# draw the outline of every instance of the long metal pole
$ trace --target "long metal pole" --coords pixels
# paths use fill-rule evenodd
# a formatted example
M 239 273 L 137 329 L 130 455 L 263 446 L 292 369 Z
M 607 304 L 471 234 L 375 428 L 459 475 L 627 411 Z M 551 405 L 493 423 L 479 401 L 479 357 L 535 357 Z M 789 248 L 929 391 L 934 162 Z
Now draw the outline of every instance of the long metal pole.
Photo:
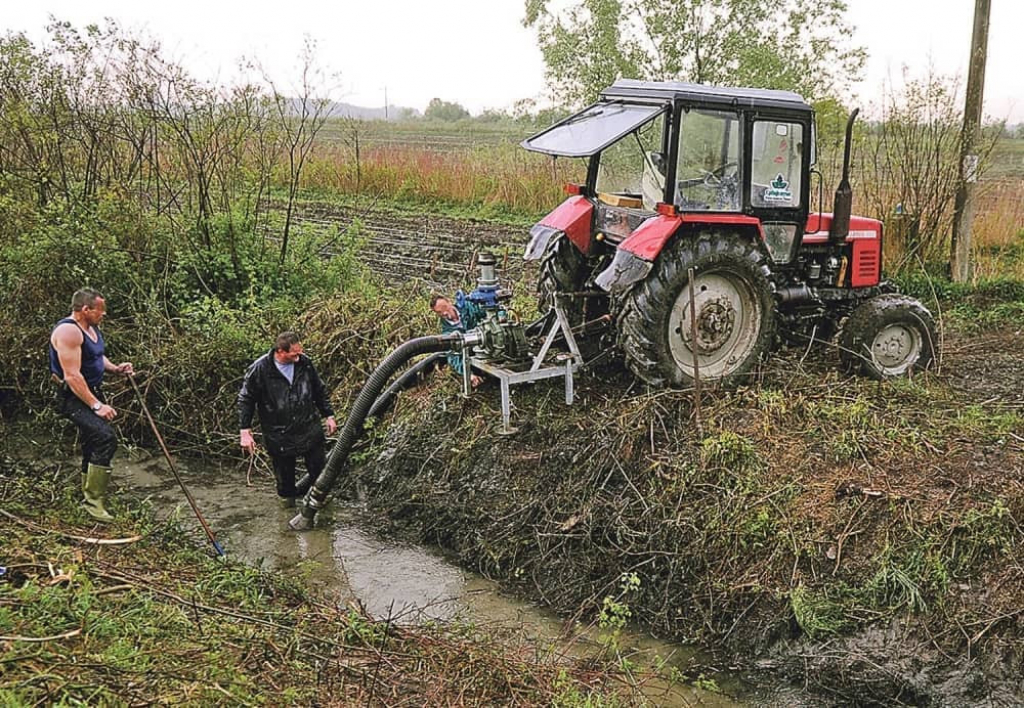
M 698 330 L 696 316 L 695 289 L 694 283 L 695 275 L 695 269 L 691 267 L 688 270 L 688 278 L 691 337 L 691 350 L 693 357 L 693 370 L 695 405 L 695 415 L 698 433 L 703 436 L 701 409 L 701 387 L 699 367 L 698 336 Z
M 219 556 L 224 556 L 225 552 L 217 540 L 212 530 L 202 515 L 197 506 L 194 499 L 181 478 L 151 414 L 133 375 L 127 374 L 143 411 L 169 465 L 172 473 L 183 491 L 194 513 Z
M 983 111 L 983 96 L 991 0 L 975 0 L 975 10 L 961 140 L 959 185 L 955 200 L 954 226 L 951 242 L 950 274 L 954 282 L 966 282 L 971 276 L 970 258 L 974 210 L 973 193 L 976 185 L 979 166 L 979 157 L 977 148 Z

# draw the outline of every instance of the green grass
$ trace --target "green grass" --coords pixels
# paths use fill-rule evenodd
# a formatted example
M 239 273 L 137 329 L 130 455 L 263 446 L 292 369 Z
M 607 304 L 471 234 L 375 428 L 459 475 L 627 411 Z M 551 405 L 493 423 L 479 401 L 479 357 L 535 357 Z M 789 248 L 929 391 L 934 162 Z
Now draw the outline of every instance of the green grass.
M 81 521 L 64 470 L 0 457 L 0 485 L 9 517 L 0 524 L 0 545 L 7 571 L 0 579 L 0 697 L 2 705 L 119 705 L 130 701 L 171 702 L 185 705 L 374 704 L 375 696 L 389 696 L 417 704 L 450 703 L 548 705 L 563 699 L 563 705 L 620 706 L 618 693 L 594 675 L 595 665 L 581 666 L 503 648 L 478 628 L 471 633 L 439 622 L 425 627 L 397 626 L 371 619 L 355 609 L 343 609 L 303 587 L 297 579 L 262 571 L 232 559 L 212 559 L 194 536 L 175 523 L 156 524 L 148 514 L 122 499 L 116 504 L 117 521 L 100 532 L 108 537 L 143 537 L 129 544 L 99 547 L 72 538 L 97 533 L 91 522 Z

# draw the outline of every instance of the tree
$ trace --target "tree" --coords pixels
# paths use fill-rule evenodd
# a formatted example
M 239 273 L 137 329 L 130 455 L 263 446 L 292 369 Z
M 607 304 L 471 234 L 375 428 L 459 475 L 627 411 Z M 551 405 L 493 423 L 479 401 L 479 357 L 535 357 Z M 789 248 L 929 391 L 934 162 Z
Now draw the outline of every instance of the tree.
M 845 39 L 852 32 L 844 17 L 846 8 L 845 0 L 568 0 L 553 10 L 551 0 L 525 0 L 524 26 L 535 28 L 552 90 L 571 106 L 594 100 L 600 90 L 621 77 L 649 80 L 679 80 L 700 83 L 794 90 L 809 98 L 828 97 L 858 78 L 866 57 L 864 48 L 848 46 Z
M 429 103 L 424 113 L 426 119 L 438 120 L 448 122 L 452 122 L 470 117 L 470 113 L 461 105 L 455 102 L 450 102 L 444 101 L 438 98 L 433 98 Z
M 293 88 L 294 98 L 286 97 L 268 76 L 264 78 L 270 88 L 288 165 L 287 205 L 280 250 L 279 261 L 282 267 L 286 261 L 291 227 L 303 169 L 311 155 L 319 134 L 330 117 L 335 104 L 329 96 L 330 91 L 324 71 L 318 64 L 316 53 L 316 43 L 306 36 L 301 57 L 301 83 Z

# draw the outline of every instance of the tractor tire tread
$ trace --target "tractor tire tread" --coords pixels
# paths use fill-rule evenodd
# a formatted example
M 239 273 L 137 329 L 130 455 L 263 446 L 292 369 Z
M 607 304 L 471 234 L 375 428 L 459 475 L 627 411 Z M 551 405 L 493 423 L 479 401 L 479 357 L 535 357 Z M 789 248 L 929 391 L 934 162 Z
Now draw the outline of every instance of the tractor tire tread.
M 751 239 L 715 231 L 680 236 L 662 252 L 649 275 L 626 295 L 618 316 L 619 347 L 623 350 L 628 368 L 641 380 L 653 387 L 684 386 L 692 383 L 692 379 L 671 361 L 660 332 L 661 322 L 679 296 L 680 280 L 685 281 L 687 269 L 695 265 L 700 271 L 711 267 L 731 264 L 744 271 L 753 281 L 752 286 L 761 304 L 762 316 L 755 342 L 749 354 L 739 367 L 719 380 L 722 385 L 733 385 L 746 378 L 752 369 L 770 351 L 775 339 L 774 305 L 769 283 L 771 272 L 766 258 Z
M 839 336 L 840 358 L 846 369 L 879 380 L 890 378 L 888 374 L 878 369 L 874 362 L 861 353 L 868 350 L 880 326 L 902 321 L 919 328 L 922 349 L 919 358 L 911 365 L 910 370 L 924 370 L 933 364 L 938 342 L 934 320 L 929 310 L 917 300 L 907 295 L 891 293 L 874 296 L 858 305 L 843 323 Z

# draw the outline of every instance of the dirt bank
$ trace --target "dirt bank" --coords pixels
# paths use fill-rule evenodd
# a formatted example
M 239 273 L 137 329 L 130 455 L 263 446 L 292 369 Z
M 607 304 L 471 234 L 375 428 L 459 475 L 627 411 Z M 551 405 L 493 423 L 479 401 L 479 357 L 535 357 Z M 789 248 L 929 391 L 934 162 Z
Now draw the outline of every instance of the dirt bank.
M 378 426 L 364 466 L 350 477 L 394 525 L 450 550 L 467 565 L 571 616 L 591 618 L 609 597 L 628 604 L 633 617 L 663 636 L 703 640 L 733 661 L 781 674 L 834 703 L 941 705 L 1024 702 L 1024 614 L 1024 531 L 1024 334 L 1012 331 L 948 335 L 940 373 L 881 384 L 840 374 L 832 350 L 782 352 L 746 389 L 704 395 L 702 433 L 697 430 L 691 393 L 645 391 L 613 367 L 578 380 L 577 405 L 566 409 L 557 386 L 522 387 L 513 395 L 515 436 L 499 436 L 498 391 L 488 387 L 463 402 L 452 379 L 406 395 L 385 426 Z M 639 585 L 625 597 L 619 590 L 622 578 L 636 576 Z

